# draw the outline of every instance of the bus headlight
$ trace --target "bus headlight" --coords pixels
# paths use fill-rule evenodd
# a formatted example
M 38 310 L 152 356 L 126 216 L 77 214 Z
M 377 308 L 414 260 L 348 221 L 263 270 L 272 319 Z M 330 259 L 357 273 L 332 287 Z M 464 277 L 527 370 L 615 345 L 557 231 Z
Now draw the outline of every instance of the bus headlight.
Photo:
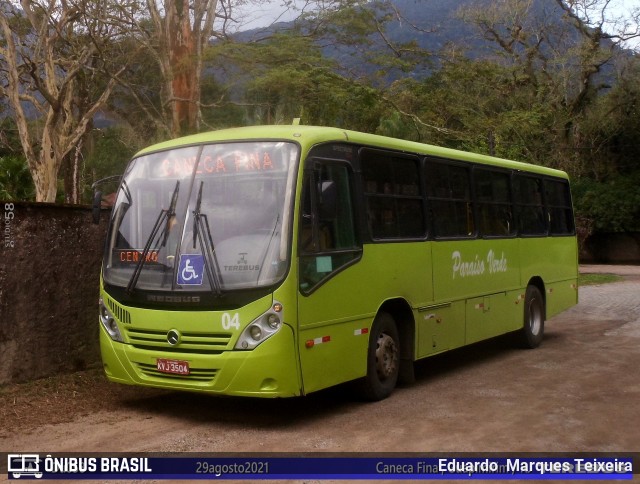
M 262 331 L 258 325 L 254 324 L 252 324 L 249 328 L 249 332 L 252 338 L 256 341 L 260 341 L 262 338 Z
M 118 326 L 117 322 L 114 317 L 108 309 L 101 298 L 99 300 L 99 319 L 101 323 L 107 332 L 114 341 L 123 342 L 123 338 Z
M 267 320 L 268 325 L 274 330 L 278 328 L 281 323 L 280 318 L 275 314 L 272 313 L 268 315 Z
M 256 347 L 271 336 L 279 331 L 282 326 L 282 304 L 274 302 L 272 308 L 257 318 L 249 324 L 241 334 L 235 346 L 236 350 L 250 350 Z

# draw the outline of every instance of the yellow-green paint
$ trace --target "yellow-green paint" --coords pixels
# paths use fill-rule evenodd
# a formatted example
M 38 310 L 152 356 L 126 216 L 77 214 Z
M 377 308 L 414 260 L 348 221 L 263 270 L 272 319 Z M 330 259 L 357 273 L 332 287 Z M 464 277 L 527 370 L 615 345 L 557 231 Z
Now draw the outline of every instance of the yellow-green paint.
M 298 171 L 289 272 L 272 294 L 238 308 L 225 311 L 173 311 L 127 307 L 132 323 L 117 321 L 125 342 L 114 342 L 100 325 L 100 343 L 106 375 L 111 381 L 171 389 L 263 397 L 286 397 L 304 394 L 365 376 L 367 351 L 373 319 L 386 301 L 401 301 L 410 308 L 415 329 L 414 360 L 522 328 L 525 292 L 531 281 L 541 281 L 548 318 L 577 303 L 577 244 L 574 236 L 494 239 L 365 243 L 359 260 L 336 274 L 308 295 L 299 293 L 297 250 L 300 197 L 303 168 Z M 311 148 L 321 143 L 336 141 L 486 164 L 563 178 L 567 175 L 555 170 L 409 142 L 337 129 L 299 126 L 279 126 L 236 129 L 201 134 L 152 146 L 141 153 L 146 153 L 192 144 L 258 139 L 295 141 L 301 146 L 301 164 Z M 251 351 L 235 350 L 235 345 L 243 329 L 272 306 L 275 300 L 283 304 L 283 323 L 280 331 Z M 202 379 L 161 375 L 148 370 L 154 367 L 157 358 L 188 360 L 191 369 L 202 371 Z M 193 335 L 192 352 L 180 352 L 179 347 L 171 348 L 164 335 L 173 328 Z M 239 328 L 222 329 L 224 313 L 238 314 Z M 135 335 L 149 339 L 143 348 L 132 346 Z M 224 334 L 218 338 L 205 336 L 206 343 L 199 344 L 198 335 Z M 101 296 L 106 302 L 112 298 L 101 285 Z M 214 348 L 208 355 L 198 351 Z

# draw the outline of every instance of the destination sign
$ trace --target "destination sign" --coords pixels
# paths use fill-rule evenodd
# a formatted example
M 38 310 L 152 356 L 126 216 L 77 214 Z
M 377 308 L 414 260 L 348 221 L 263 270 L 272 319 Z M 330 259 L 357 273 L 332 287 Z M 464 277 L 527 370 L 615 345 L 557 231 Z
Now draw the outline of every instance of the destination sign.
M 241 173 L 257 173 L 273 171 L 280 171 L 285 169 L 280 162 L 267 151 L 247 151 L 236 150 L 222 154 L 214 154 L 203 153 L 199 164 L 196 156 L 164 158 L 159 164 L 155 174 L 161 178 L 176 178 L 190 176 L 195 169 L 197 175 L 213 175 Z
M 142 257 L 143 251 L 142 249 L 114 249 L 114 260 L 117 265 L 134 265 L 138 263 Z M 158 264 L 159 260 L 159 250 L 149 250 L 145 258 L 145 264 Z

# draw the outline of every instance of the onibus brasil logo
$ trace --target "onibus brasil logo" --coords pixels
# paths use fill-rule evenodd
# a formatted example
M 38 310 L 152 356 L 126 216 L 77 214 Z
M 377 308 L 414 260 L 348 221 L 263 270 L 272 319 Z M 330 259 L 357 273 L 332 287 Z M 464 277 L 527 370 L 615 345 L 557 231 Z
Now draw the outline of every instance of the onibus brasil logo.
M 40 470 L 40 464 L 42 461 L 38 454 L 8 454 L 8 473 L 12 475 L 13 478 L 18 479 L 21 477 L 29 477 L 42 478 L 43 474 Z
M 54 457 L 48 454 L 44 459 L 37 454 L 28 454 L 8 454 L 8 475 L 14 479 L 18 479 L 23 477 L 40 479 L 46 474 L 48 478 L 51 474 L 66 475 L 71 475 L 87 473 L 104 473 L 125 475 L 152 472 L 150 465 L 149 458 L 143 457 Z

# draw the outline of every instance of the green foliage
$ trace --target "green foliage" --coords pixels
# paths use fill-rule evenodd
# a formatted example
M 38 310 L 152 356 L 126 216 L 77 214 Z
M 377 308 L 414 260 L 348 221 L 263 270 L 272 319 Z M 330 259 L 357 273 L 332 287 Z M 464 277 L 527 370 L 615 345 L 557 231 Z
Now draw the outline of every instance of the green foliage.
M 574 200 L 577 216 L 581 219 L 589 221 L 595 232 L 627 232 L 640 231 L 640 59 L 632 58 L 621 71 L 615 87 L 605 95 L 601 95 L 590 107 L 580 121 L 576 145 L 580 155 L 579 165 L 576 170 L 580 176 L 575 179 L 573 184 Z
M 114 127 L 101 130 L 94 130 L 91 145 L 85 157 L 84 170 L 84 181 L 83 200 L 88 201 L 92 200 L 93 194 L 90 186 L 96 181 L 114 175 L 121 175 L 125 169 L 132 156 L 140 149 L 149 143 L 138 138 L 127 127 Z M 115 190 L 113 183 L 103 189 L 106 194 L 110 190 Z
M 230 44 L 216 47 L 210 54 L 215 62 L 225 58 L 227 66 L 233 65 L 232 85 L 242 84 L 243 90 L 244 124 L 287 124 L 297 117 L 301 117 L 304 124 L 329 125 L 372 132 L 379 123 L 379 96 L 375 89 L 337 74 L 335 63 L 323 56 L 320 47 L 310 38 L 304 36 L 279 34 L 262 43 Z
M 214 76 L 204 76 L 201 83 L 201 89 L 202 115 L 203 129 L 217 129 L 242 125 L 244 121 L 244 109 L 232 103 L 227 103 L 223 102 L 227 94 L 224 86 L 217 82 Z
M 148 140 L 148 143 L 168 138 L 170 130 L 165 121 L 169 116 L 167 106 L 163 106 L 161 93 L 163 89 L 162 76 L 156 60 L 151 56 L 139 55 L 123 76 L 125 81 L 124 85 L 119 85 L 109 103 L 109 111 L 119 119 L 121 125 L 127 125 L 137 133 L 140 138 Z M 135 46 L 130 44 L 129 50 L 134 50 Z
M 628 56 L 603 76 L 595 75 L 615 49 L 603 49 L 595 40 L 596 29 L 581 30 L 570 17 L 563 16 L 564 26 L 528 16 L 533 3 L 517 0 L 489 3 L 484 11 L 467 11 L 467 21 L 482 27 L 484 38 L 494 40 L 494 56 L 470 59 L 459 54 L 461 46 L 439 52 L 440 65 L 428 77 L 404 76 L 418 65 L 427 66 L 431 54 L 418 49 L 414 32 L 395 42 L 386 35 L 386 23 L 399 19 L 392 2 L 341 1 L 325 3 L 323 9 L 311 10 L 287 32 L 271 34 L 263 39 L 246 42 L 221 38 L 207 48 L 201 91 L 203 130 L 248 124 L 287 124 L 299 116 L 304 124 L 329 125 L 429 143 L 564 169 L 573 177 L 575 207 L 583 232 L 640 231 L 640 56 Z M 97 179 L 121 173 L 134 151 L 168 136 L 171 131 L 160 67 L 152 56 L 140 55 L 120 77 L 120 83 L 107 110 L 111 118 L 120 120 L 117 127 L 94 131 L 84 143 L 84 201 L 90 199 L 89 185 Z M 22 149 L 8 118 L 1 125 L 0 145 L 9 146 L 1 152 L 0 196 L 31 199 L 34 190 L 24 160 L 14 155 Z M 136 39 L 124 37 L 113 43 L 107 70 L 117 71 L 118 53 L 135 53 L 138 45 Z M 339 63 L 340 55 L 352 55 L 379 68 L 373 73 L 350 73 Z M 79 97 L 95 97 L 109 77 L 80 80 Z M 149 19 L 140 18 L 140 25 L 149 31 L 154 28 Z M 390 85 L 390 72 L 402 74 Z M 607 89 L 603 80 L 613 81 Z M 436 26 L 421 25 L 426 31 Z
M 21 148 L 17 130 L 14 120 L 10 118 L 5 118 L 0 123 L 0 200 L 33 200 L 35 196 L 35 188 L 28 167 L 26 159 L 16 153 L 21 153 Z
M 35 190 L 31 176 L 26 161 L 23 157 L 15 155 L 4 155 L 0 157 L 0 200 L 23 200 L 32 201 L 35 197 Z
M 604 182 L 598 182 L 589 178 L 576 179 L 573 184 L 573 195 L 577 215 L 593 220 L 594 230 L 602 232 L 625 232 L 640 231 L 640 171 L 632 174 L 614 177 Z
M 640 170 L 640 57 L 636 56 L 622 65 L 614 87 L 606 95 L 602 95 L 592 104 L 580 123 L 576 144 L 581 154 L 580 174 L 600 181 L 623 174 L 632 174 Z
M 519 84 L 512 68 L 504 67 L 489 61 L 475 61 L 459 58 L 444 64 L 440 70 L 421 82 L 413 79 L 398 82 L 392 87 L 391 94 L 397 106 L 405 112 L 414 114 L 434 128 L 420 127 L 418 139 L 448 147 L 553 166 L 553 151 L 549 142 L 553 111 L 536 99 L 535 92 Z M 408 130 L 404 135 L 415 139 L 415 127 L 405 123 Z

